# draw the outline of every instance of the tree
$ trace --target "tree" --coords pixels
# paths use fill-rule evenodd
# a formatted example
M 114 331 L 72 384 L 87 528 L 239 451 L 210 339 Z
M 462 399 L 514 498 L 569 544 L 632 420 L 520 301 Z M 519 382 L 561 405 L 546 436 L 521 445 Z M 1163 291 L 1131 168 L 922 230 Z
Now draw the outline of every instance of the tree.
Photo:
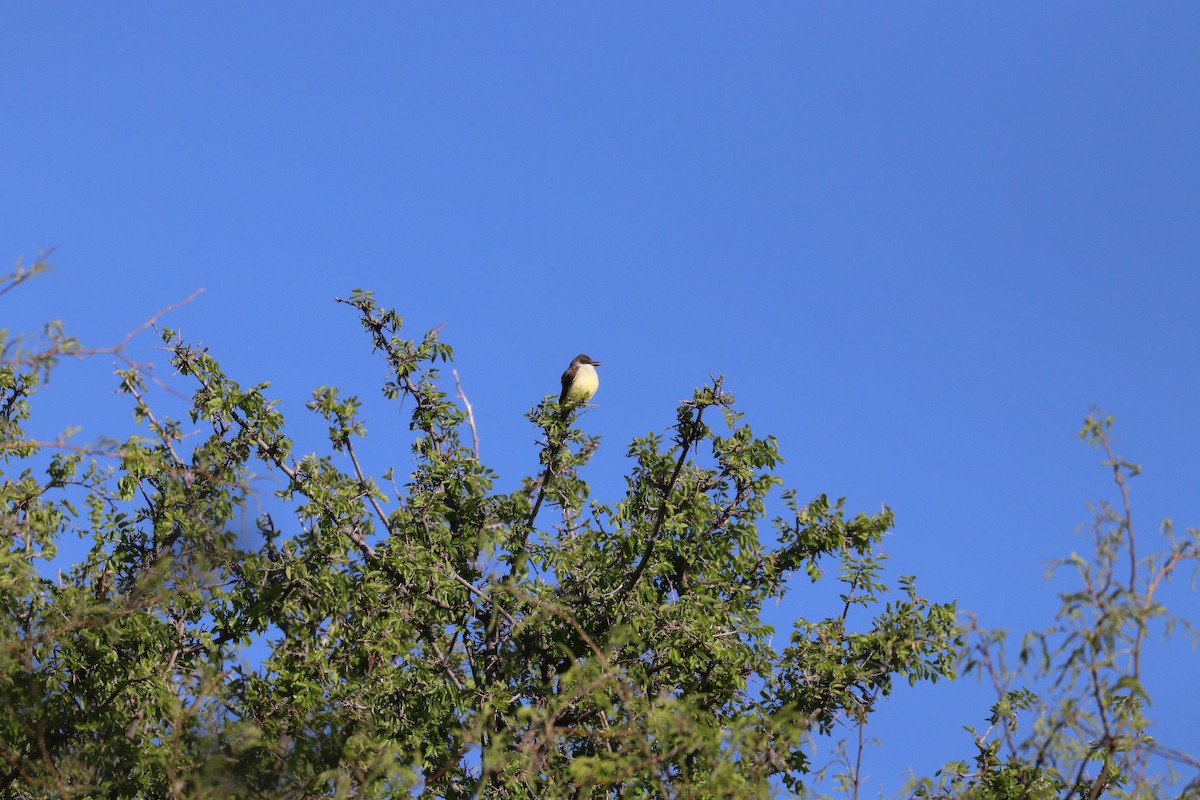
M 1122 798 L 1166 797 L 1174 786 L 1180 800 L 1200 798 L 1200 759 L 1160 743 L 1150 734 L 1149 699 L 1142 672 L 1142 659 L 1151 638 L 1181 629 L 1196 643 L 1196 631 L 1188 621 L 1171 614 L 1158 596 L 1172 576 L 1191 564 L 1193 576 L 1200 561 L 1200 528 L 1177 534 L 1169 519 L 1162 523 L 1163 548 L 1140 557 L 1128 482 L 1141 468 L 1114 453 L 1111 434 L 1113 418 L 1090 415 L 1079 436 L 1104 453 L 1103 465 L 1111 469 L 1118 500 L 1096 505 L 1090 532 L 1093 550 L 1088 559 L 1076 553 L 1054 565 L 1052 571 L 1073 570 L 1079 586 L 1062 593 L 1057 622 L 1047 630 L 1031 632 L 1021 639 L 1016 667 L 1006 657 L 1007 632 L 983 628 L 973 617 L 968 625 L 970 647 L 964 654 L 965 671 L 985 675 L 998 693 L 983 733 L 968 727 L 976 752 L 972 764 L 960 760 L 946 765 L 935 778 L 916 781 L 915 797 L 988 799 L 1069 797 L 1090 800 L 1107 795 Z M 1021 717 L 1032 717 L 1028 734 L 1021 731 Z M 1194 771 L 1189 779 L 1175 770 Z
M 89 352 L 54 323 L 41 343 L 0 337 L 0 511 L 6 543 L 0 590 L 0 793 L 8 797 L 303 797 L 315 795 L 489 797 L 751 797 L 800 786 L 811 767 L 803 749 L 806 738 L 848 718 L 862 725 L 898 677 L 911 682 L 953 677 L 961 638 L 953 605 L 928 602 L 906 577 L 894 596 L 882 582 L 880 539 L 893 523 L 890 511 L 847 518 L 843 501 L 781 494 L 788 513 L 770 522 L 775 544 L 765 544 L 766 497 L 778 484 L 776 442 L 753 435 L 719 378 L 679 406 L 671 441 L 649 434 L 628 446 L 634 462 L 622 497 L 596 502 L 578 472 L 601 443 L 578 428 L 578 409 L 543 400 L 527 415 L 541 436 L 541 473 L 504 494 L 465 437 L 474 420 L 442 387 L 438 366 L 453 355 L 436 331 L 405 340 L 398 315 L 359 290 L 346 301 L 391 373 L 382 391 L 410 413 L 412 459 L 372 477 L 360 452 L 366 429 L 358 399 L 329 386 L 316 389 L 307 407 L 328 422 L 328 451 L 299 457 L 265 383 L 244 387 L 222 371 L 212 354 L 163 329 L 172 367 L 193 385 L 186 421 L 156 411 L 145 366 L 128 358 L 116 375 L 143 434 L 97 447 L 34 441 L 26 431 L 40 385 L 63 358 Z M 774 650 L 760 612 L 768 599 L 785 595 L 793 574 L 836 585 L 845 603 L 836 617 L 796 620 L 787 646 Z M 237 518 L 252 507 L 251 479 L 260 474 L 279 475 L 290 516 L 261 512 L 255 521 L 259 541 L 248 547 L 235 536 Z M 73 536 L 89 542 L 86 555 L 54 577 L 43 566 Z M 41 263 L 0 281 L 1 295 L 45 266 Z M 250 642 L 267 651 L 252 664 L 239 656 Z

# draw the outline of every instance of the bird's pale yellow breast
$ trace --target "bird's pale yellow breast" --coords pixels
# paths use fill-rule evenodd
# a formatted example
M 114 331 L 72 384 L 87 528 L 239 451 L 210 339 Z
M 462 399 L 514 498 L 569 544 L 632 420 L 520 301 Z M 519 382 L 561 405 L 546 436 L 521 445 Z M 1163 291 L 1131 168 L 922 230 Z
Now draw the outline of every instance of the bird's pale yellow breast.
M 575 375 L 567 391 L 567 399 L 576 402 L 584 402 L 594 395 L 598 388 L 599 384 L 598 374 L 593 366 L 589 364 L 581 364 L 577 366 Z

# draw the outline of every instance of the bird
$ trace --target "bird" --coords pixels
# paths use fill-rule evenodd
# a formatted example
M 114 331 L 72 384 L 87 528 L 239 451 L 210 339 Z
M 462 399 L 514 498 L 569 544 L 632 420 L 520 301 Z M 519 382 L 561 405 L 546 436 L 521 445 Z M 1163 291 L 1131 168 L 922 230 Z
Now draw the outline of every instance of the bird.
M 596 393 L 599 385 L 599 380 L 595 367 L 600 366 L 601 362 L 596 361 L 585 354 L 581 354 L 572 360 L 569 367 L 561 376 L 562 389 L 559 400 L 560 405 L 570 401 L 574 403 L 584 403 Z

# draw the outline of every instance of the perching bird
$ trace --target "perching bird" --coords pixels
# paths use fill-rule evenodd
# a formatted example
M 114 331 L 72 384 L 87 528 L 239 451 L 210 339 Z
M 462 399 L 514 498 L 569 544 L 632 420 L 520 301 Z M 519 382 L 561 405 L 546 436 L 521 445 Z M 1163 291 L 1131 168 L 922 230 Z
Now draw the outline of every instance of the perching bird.
M 561 381 L 562 389 L 559 400 L 560 405 L 569 400 L 574 403 L 584 403 L 594 395 L 599 385 L 599 379 L 595 367 L 600 366 L 601 362 L 595 361 L 585 354 L 580 354 L 571 363 L 567 370 L 562 374 Z

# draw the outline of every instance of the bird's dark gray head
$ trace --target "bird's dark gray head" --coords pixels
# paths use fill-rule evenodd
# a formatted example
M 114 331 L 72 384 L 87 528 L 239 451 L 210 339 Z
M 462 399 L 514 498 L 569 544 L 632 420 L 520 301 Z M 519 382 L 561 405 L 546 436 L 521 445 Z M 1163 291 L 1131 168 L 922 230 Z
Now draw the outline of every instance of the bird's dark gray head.
M 593 366 L 600 366 L 601 362 L 596 361 L 585 354 L 580 354 L 573 360 L 572 365 L 573 366 L 584 364 L 589 364 Z

